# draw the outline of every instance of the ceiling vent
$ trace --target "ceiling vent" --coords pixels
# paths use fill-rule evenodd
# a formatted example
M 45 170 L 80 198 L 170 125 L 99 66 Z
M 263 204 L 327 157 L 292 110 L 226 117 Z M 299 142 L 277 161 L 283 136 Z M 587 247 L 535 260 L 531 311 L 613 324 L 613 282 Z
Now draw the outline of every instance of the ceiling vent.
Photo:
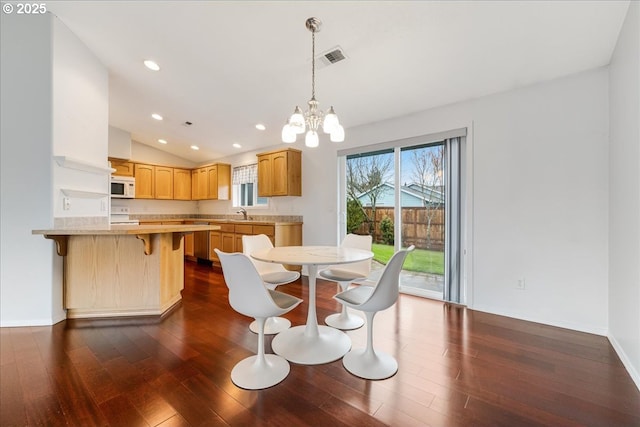
M 330 65 L 334 64 L 343 60 L 347 58 L 344 52 L 340 46 L 337 46 L 323 53 L 316 58 L 318 62 L 318 69 L 320 69 Z

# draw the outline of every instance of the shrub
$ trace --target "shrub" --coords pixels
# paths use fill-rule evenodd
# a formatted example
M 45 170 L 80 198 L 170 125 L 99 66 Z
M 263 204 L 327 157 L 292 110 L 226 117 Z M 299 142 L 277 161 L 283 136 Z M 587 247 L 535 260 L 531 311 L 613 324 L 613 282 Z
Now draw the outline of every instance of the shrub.
M 361 225 L 365 220 L 365 215 L 362 209 L 360 202 L 356 200 L 351 199 L 347 201 L 347 233 L 352 233 L 357 231 Z
M 388 216 L 384 216 L 380 223 L 380 228 L 382 236 L 382 239 L 385 244 L 392 245 L 394 244 L 394 227 L 393 222 Z

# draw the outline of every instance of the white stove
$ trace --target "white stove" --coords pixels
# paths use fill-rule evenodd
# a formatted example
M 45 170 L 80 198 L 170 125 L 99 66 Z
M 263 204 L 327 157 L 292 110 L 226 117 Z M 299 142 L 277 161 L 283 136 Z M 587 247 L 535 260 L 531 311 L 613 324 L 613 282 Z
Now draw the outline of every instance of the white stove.
M 120 224 L 139 225 L 139 220 L 129 219 L 129 208 L 125 206 L 111 206 L 110 224 Z

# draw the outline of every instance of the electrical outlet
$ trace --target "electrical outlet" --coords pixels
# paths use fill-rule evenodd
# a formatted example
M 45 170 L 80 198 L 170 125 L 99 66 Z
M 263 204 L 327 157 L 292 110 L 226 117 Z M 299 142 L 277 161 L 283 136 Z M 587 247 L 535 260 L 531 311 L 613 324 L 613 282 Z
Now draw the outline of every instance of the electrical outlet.
M 523 290 L 527 289 L 526 288 L 525 279 L 523 278 L 519 279 L 518 279 L 516 286 L 516 289 Z
M 69 197 L 64 197 L 63 200 L 63 210 L 70 210 L 71 208 L 71 202 Z
M 101 210 L 102 212 L 106 212 L 107 210 L 107 202 L 106 200 L 102 200 L 101 203 Z

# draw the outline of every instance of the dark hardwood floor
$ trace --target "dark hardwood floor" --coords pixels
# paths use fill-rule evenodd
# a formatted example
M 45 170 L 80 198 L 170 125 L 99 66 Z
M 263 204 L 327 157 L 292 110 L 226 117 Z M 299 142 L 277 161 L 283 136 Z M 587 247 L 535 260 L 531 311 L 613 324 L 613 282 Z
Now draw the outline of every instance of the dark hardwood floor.
M 230 371 L 237 361 L 255 352 L 258 338 L 248 330 L 249 320 L 230 309 L 222 275 L 208 267 L 187 263 L 183 303 L 161 322 L 117 321 L 65 321 L 51 327 L 1 328 L 1 388 L 0 425 L 5 426 L 210 426 L 214 425 L 313 426 L 531 426 L 640 426 L 640 394 L 606 338 L 492 315 L 402 294 L 396 305 L 375 317 L 374 345 L 395 355 L 400 365 L 398 374 L 384 381 L 365 381 L 346 372 L 340 361 L 320 366 L 292 365 L 290 374 L 280 385 L 261 391 L 239 390 L 230 380 Z M 330 297 L 338 290 L 334 284 L 318 281 L 318 320 L 340 308 Z M 308 301 L 306 279 L 278 288 Z M 305 323 L 307 307 L 304 303 L 286 316 L 296 325 Z M 364 345 L 366 332 L 364 328 L 349 333 L 355 347 Z M 271 338 L 267 338 L 267 352 L 271 352 Z

